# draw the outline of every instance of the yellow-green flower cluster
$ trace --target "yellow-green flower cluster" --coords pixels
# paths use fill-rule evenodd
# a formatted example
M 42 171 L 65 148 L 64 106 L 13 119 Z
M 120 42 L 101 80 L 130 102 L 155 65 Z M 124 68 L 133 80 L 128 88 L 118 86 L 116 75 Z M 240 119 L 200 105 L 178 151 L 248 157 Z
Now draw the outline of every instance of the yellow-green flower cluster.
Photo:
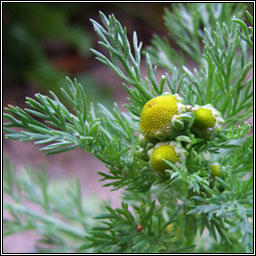
M 197 105 L 193 106 L 183 104 L 181 97 L 176 94 L 174 95 L 167 93 L 149 100 L 144 106 L 141 112 L 140 121 L 140 129 L 143 135 L 140 135 L 140 147 L 141 152 L 147 151 L 151 167 L 155 170 L 164 173 L 166 169 L 171 169 L 170 167 L 163 159 L 176 166 L 179 166 L 180 164 L 185 162 L 186 156 L 186 151 L 182 146 L 180 142 L 175 141 L 175 138 L 180 135 L 185 131 L 189 129 L 198 137 L 204 137 L 206 138 L 211 134 L 219 130 L 223 122 L 220 113 L 209 104 L 202 106 Z

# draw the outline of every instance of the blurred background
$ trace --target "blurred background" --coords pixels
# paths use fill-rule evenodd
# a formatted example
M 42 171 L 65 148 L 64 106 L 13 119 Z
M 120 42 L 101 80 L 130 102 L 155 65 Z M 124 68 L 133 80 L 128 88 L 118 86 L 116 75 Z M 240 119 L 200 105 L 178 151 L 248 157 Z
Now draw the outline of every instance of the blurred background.
M 65 77 L 76 78 L 85 88 L 87 96 L 89 102 L 99 102 L 111 108 L 115 101 L 120 105 L 126 103 L 127 94 L 121 85 L 122 81 L 116 76 L 114 72 L 96 60 L 90 52 L 90 47 L 104 52 L 104 49 L 96 44 L 98 40 L 90 22 L 90 18 L 99 21 L 99 10 L 107 15 L 113 13 L 123 26 L 127 27 L 128 38 L 132 38 L 133 30 L 137 31 L 138 39 L 143 42 L 143 47 L 149 46 L 154 34 L 161 36 L 168 34 L 163 20 L 164 8 L 172 9 L 170 3 L 56 3 L 18 3 L 4 2 L 2 6 L 3 42 L 2 55 L 3 71 L 3 106 L 12 105 L 25 107 L 25 96 L 34 97 L 35 93 L 40 92 L 47 95 L 50 89 L 61 98 L 60 87 L 66 87 Z M 96 195 L 105 200 L 110 199 L 112 206 L 120 206 L 120 191 L 110 192 L 109 188 L 103 188 L 97 171 L 106 171 L 105 166 L 93 156 L 79 149 L 53 156 L 45 156 L 39 151 L 40 147 L 30 142 L 22 142 L 3 139 L 3 157 L 7 156 L 16 166 L 18 170 L 29 165 L 39 169 L 43 164 L 53 179 L 80 179 L 85 196 Z M 34 253 L 34 243 L 38 236 L 32 232 L 28 231 L 4 238 L 4 253 Z M 141 72 L 146 75 L 146 68 L 144 63 Z M 187 62 L 193 68 L 193 62 Z

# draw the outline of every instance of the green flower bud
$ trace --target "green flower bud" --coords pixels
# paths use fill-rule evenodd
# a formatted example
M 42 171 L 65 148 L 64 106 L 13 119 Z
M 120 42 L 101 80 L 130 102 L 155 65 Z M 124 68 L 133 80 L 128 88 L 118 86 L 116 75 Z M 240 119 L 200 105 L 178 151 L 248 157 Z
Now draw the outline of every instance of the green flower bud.
M 212 134 L 219 131 L 221 127 L 224 122 L 219 111 L 218 111 L 209 104 L 202 106 L 195 105 L 192 110 L 195 118 L 194 123 L 191 130 L 199 137 L 208 137 Z
M 168 224 L 165 228 L 165 229 L 167 233 L 171 233 L 174 229 L 174 223 L 172 223 Z
M 221 165 L 219 163 L 215 163 L 211 165 L 210 164 L 211 175 L 214 179 L 216 177 L 220 177 L 222 176 L 221 169 Z

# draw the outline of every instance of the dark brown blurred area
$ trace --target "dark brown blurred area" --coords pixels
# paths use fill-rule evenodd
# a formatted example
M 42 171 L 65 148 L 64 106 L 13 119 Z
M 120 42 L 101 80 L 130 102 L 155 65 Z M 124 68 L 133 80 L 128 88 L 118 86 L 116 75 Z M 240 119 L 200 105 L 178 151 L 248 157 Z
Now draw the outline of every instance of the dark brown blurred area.
M 126 93 L 121 84 L 121 80 L 108 68 L 98 62 L 88 49 L 92 48 L 104 51 L 97 44 L 98 39 L 89 20 L 91 18 L 99 22 L 99 10 L 107 15 L 113 13 L 123 26 L 127 27 L 128 36 L 131 40 L 133 31 L 137 32 L 139 41 L 143 41 L 143 46 L 149 45 L 154 33 L 161 34 L 166 33 L 162 18 L 165 7 L 169 7 L 169 3 L 3 3 L 3 106 L 11 105 L 25 107 L 25 96 L 33 97 L 36 92 L 47 94 L 48 90 L 53 90 L 57 95 L 66 75 L 72 78 L 76 77 L 83 84 L 85 80 L 89 101 L 104 101 L 107 94 L 109 106 L 115 101 L 119 104 L 126 103 Z M 3 156 L 9 158 L 17 167 L 18 172 L 21 168 L 31 165 L 37 169 L 44 164 L 48 172 L 53 179 L 64 179 L 69 180 L 73 178 L 80 179 L 85 196 L 96 195 L 105 200 L 109 198 L 114 206 L 119 206 L 120 196 L 120 191 L 111 192 L 109 187 L 103 188 L 97 171 L 107 171 L 104 165 L 94 157 L 88 153 L 78 149 L 58 155 L 50 156 L 45 156 L 39 151 L 40 147 L 31 142 L 22 142 L 3 139 Z M 4 238 L 3 253 L 33 253 L 35 241 L 39 238 L 34 232 L 28 231 L 9 236 Z M 9 215 L 5 212 L 5 216 Z

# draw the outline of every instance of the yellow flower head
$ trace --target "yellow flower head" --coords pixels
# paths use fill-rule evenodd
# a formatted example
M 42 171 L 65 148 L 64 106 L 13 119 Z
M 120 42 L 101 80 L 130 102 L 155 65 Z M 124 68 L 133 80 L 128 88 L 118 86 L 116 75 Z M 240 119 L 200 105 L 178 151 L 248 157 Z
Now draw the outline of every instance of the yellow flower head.
M 141 113 L 140 122 L 140 128 L 142 132 L 145 136 L 151 136 L 165 128 L 171 123 L 172 117 L 178 114 L 178 104 L 180 100 L 176 95 L 167 94 L 165 95 L 158 96 L 148 101 L 144 106 Z
M 162 160 L 165 159 L 174 164 L 179 160 L 179 156 L 177 155 L 175 150 L 172 146 L 168 145 L 162 145 L 154 150 L 151 155 L 150 161 L 151 161 L 152 168 L 158 171 L 163 171 L 169 168 L 170 168 L 167 163 L 166 163 Z
M 168 169 L 172 168 L 164 161 L 162 160 L 164 159 L 175 165 L 179 165 L 179 163 L 183 161 L 185 156 L 184 155 L 185 150 L 180 146 L 177 144 L 173 142 L 161 143 L 161 142 L 155 145 L 155 147 L 149 151 L 150 161 L 151 166 L 154 170 L 158 171 L 163 172 L 167 169 Z

